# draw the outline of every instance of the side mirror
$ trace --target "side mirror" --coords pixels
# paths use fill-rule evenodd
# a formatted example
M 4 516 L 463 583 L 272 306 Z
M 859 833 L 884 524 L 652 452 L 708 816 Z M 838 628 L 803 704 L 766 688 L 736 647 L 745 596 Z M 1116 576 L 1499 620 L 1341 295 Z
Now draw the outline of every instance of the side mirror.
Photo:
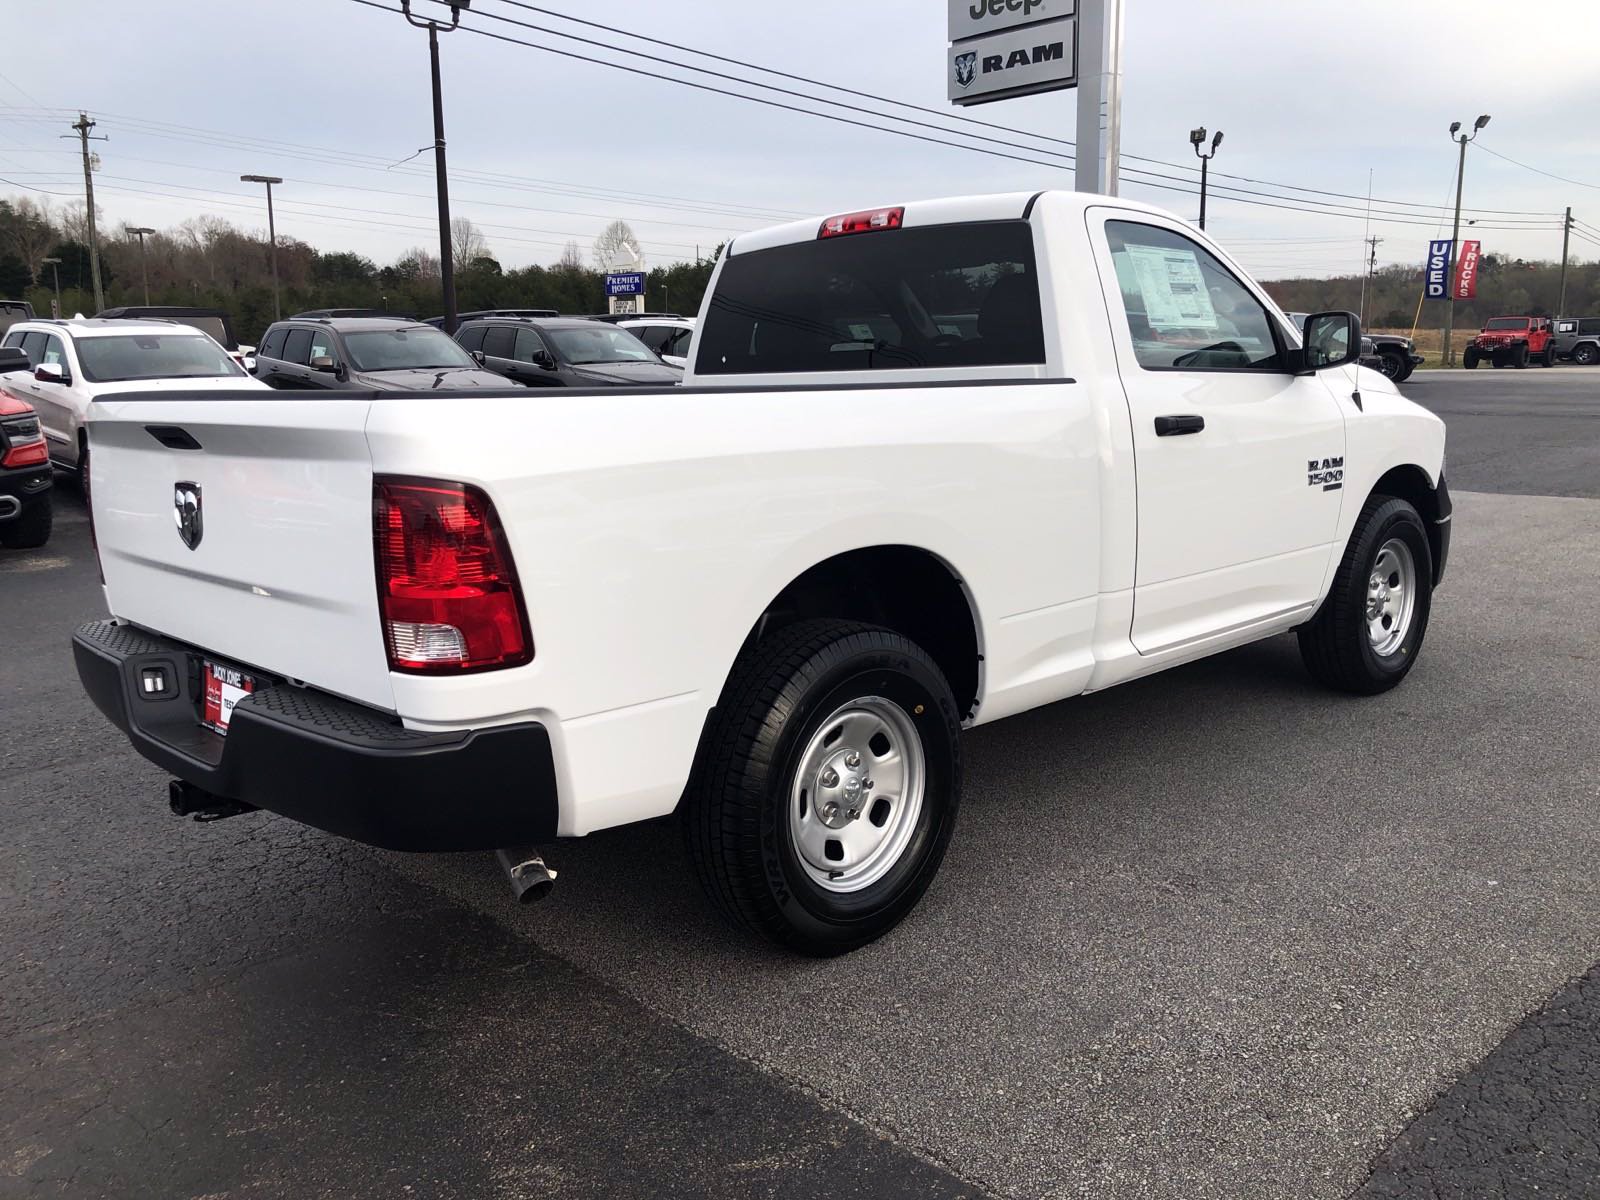
M 472 359 L 481 367 L 486 365 L 486 356 L 482 350 L 475 350 L 470 352 Z
M 68 382 L 68 376 L 60 364 L 50 363 L 38 365 L 34 372 L 34 378 L 39 382 L 59 384 L 64 384 Z
M 542 368 L 548 371 L 555 371 L 557 367 L 556 361 L 551 353 L 546 350 L 541 350 L 535 353 L 534 362 Z
M 253 356 L 245 356 L 242 364 L 245 371 L 252 375 L 256 375 L 258 368 L 258 360 Z
M 336 373 L 338 369 L 336 361 L 330 356 L 322 355 L 310 358 L 309 366 L 314 370 L 326 373 Z
M 1300 374 L 1310 374 L 1325 369 L 1359 361 L 1362 343 L 1359 320 L 1354 313 L 1340 311 L 1332 311 L 1309 315 L 1304 322 Z

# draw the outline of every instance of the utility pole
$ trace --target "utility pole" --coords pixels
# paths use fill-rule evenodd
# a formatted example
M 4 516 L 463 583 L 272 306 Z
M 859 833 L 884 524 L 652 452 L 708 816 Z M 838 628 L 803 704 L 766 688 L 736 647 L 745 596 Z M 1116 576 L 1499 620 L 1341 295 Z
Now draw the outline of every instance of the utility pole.
M 1560 274 L 1559 295 L 1555 316 L 1559 317 L 1564 315 L 1570 238 L 1573 222 L 1571 206 L 1566 207 L 1563 225 L 1563 243 Z
M 457 307 L 452 256 L 445 141 L 438 45 L 437 37 L 440 31 L 449 32 L 459 27 L 461 10 L 469 8 L 471 0 L 441 0 L 451 8 L 451 22 L 446 26 L 432 20 L 414 18 L 411 12 L 411 0 L 402 0 L 402 12 L 410 25 L 428 30 L 430 53 L 440 248 L 440 265 L 444 312 L 443 331 L 453 336 L 457 327 Z
M 1370 235 L 1365 240 L 1370 250 L 1370 255 L 1367 265 L 1367 269 L 1364 273 L 1361 293 L 1359 319 L 1362 325 L 1366 325 L 1365 310 L 1365 299 L 1367 294 L 1369 281 L 1375 272 L 1377 247 L 1384 239 L 1376 235 Z
M 59 279 L 59 265 L 62 260 L 58 257 L 46 257 L 41 260 L 41 265 L 47 264 L 52 266 L 54 289 L 52 317 L 60 318 L 61 313 L 61 295 Z
M 97 125 L 81 110 L 79 120 L 70 127 L 77 132 L 81 145 L 85 183 L 88 232 L 93 290 L 97 312 L 105 308 L 99 263 L 91 158 L 88 144 L 90 140 L 108 141 L 107 137 L 99 136 L 91 139 L 90 131 Z
M 1208 185 L 1208 167 L 1210 159 L 1214 157 L 1223 139 L 1223 131 L 1217 131 L 1211 141 L 1209 154 L 1201 152 L 1207 137 L 1207 131 L 1204 126 L 1191 130 L 1190 141 L 1195 153 L 1202 163 L 1202 173 L 1200 199 L 1199 228 L 1204 231 L 1206 224 L 1206 208 Z
M 147 234 L 152 235 L 156 233 L 155 229 L 147 227 L 129 227 L 127 232 L 136 235 L 139 241 L 142 285 L 144 306 L 150 306 L 145 238 Z
M 1454 221 L 1450 252 L 1447 264 L 1446 279 L 1449 292 L 1447 296 L 1442 344 L 1442 362 L 1445 367 L 1455 366 L 1452 344 L 1454 317 L 1454 304 L 1455 270 L 1459 255 L 1459 240 L 1465 155 L 1466 147 L 1489 122 L 1491 118 L 1487 113 L 1477 117 L 1471 135 L 1460 134 L 1461 122 L 1452 122 L 1449 132 L 1452 140 L 1459 142 L 1459 154 Z
M 239 178 L 244 182 L 263 183 L 266 187 L 267 208 L 269 221 L 269 238 L 271 270 L 273 285 L 274 309 L 274 321 L 281 320 L 280 288 L 276 252 L 275 228 L 272 197 L 272 186 L 283 182 L 282 178 L 257 175 L 243 175 Z

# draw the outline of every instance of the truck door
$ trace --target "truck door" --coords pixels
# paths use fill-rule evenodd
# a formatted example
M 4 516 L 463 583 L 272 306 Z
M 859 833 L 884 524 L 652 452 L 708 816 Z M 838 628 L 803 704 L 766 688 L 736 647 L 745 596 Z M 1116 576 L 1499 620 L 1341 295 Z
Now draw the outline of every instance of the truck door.
M 1350 386 L 1344 371 L 1298 377 L 1285 368 L 1291 341 L 1259 292 L 1179 223 L 1153 215 L 1091 207 L 1087 216 L 1110 315 L 1117 360 L 1131 418 L 1136 466 L 1138 527 L 1132 641 L 1141 654 L 1153 654 L 1283 617 L 1316 601 L 1329 567 L 1343 493 L 1344 404 L 1333 385 Z

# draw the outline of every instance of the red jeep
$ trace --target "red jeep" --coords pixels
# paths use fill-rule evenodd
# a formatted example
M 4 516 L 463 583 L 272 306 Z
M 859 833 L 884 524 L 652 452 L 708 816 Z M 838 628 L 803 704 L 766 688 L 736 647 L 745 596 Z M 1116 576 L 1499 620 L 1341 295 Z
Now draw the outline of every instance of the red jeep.
M 1463 366 L 1473 370 L 1480 361 L 1489 360 L 1495 368 L 1509 367 L 1524 368 L 1531 361 L 1547 367 L 1555 366 L 1556 352 L 1552 320 L 1544 317 L 1495 317 L 1488 320 L 1483 329 L 1466 347 L 1463 354 Z

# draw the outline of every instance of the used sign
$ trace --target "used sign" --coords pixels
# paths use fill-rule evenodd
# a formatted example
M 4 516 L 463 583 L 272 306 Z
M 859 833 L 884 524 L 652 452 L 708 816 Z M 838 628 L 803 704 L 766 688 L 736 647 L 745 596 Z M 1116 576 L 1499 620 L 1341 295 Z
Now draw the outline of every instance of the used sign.
M 1447 275 L 1448 275 L 1451 250 L 1453 243 L 1452 239 L 1430 240 L 1425 269 L 1425 299 L 1445 299 L 1449 294 Z
M 1071 18 L 1028 26 L 954 44 L 947 49 L 949 101 L 958 105 L 971 105 L 1076 86 L 1076 22 Z
M 1025 25 L 1076 15 L 1076 0 L 948 0 L 949 10 L 948 38 L 955 42 Z

